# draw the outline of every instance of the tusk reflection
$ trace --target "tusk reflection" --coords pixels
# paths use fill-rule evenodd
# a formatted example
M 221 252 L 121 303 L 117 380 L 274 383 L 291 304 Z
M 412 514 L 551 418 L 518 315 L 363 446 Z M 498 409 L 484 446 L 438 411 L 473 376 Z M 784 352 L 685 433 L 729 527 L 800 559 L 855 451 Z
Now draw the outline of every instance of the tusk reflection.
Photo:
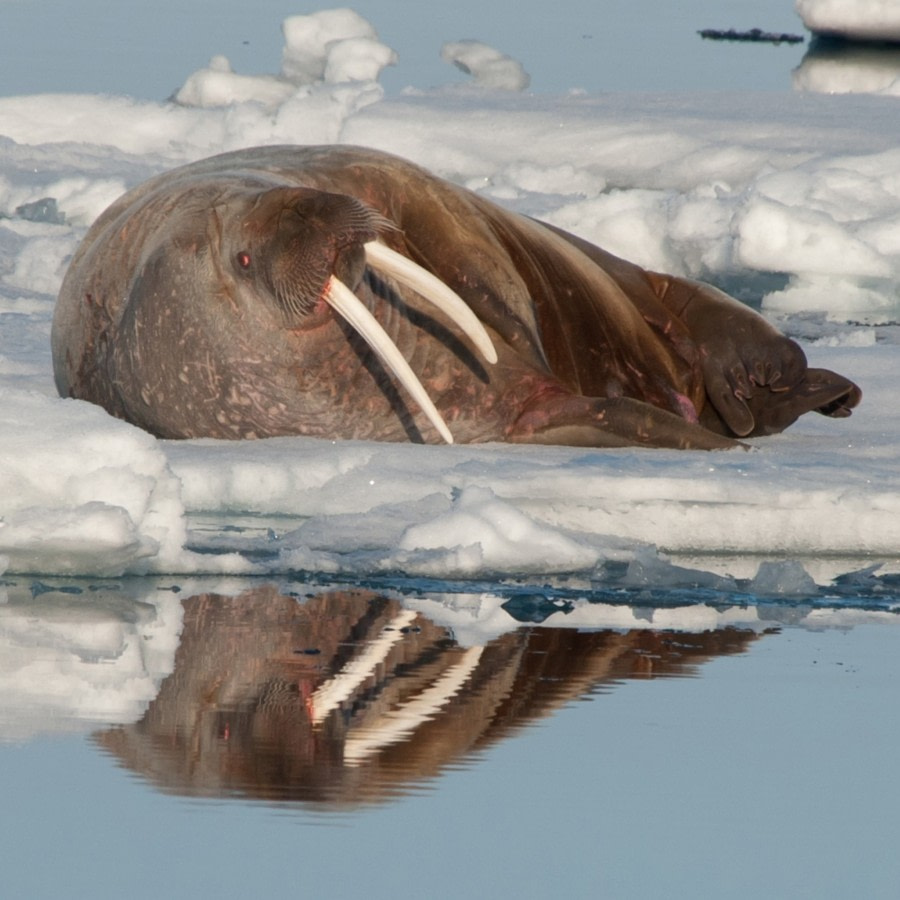
M 376 241 L 369 241 L 364 246 L 367 261 L 371 267 L 384 274 L 391 276 L 397 281 L 416 292 L 450 317 L 469 338 L 486 361 L 492 364 L 497 363 L 497 354 L 491 339 L 480 321 L 464 301 L 447 285 L 433 274 L 405 256 Z
M 348 766 L 357 766 L 387 746 L 409 739 L 410 735 L 422 724 L 435 718 L 453 697 L 457 695 L 478 665 L 485 648 L 481 646 L 474 646 L 464 652 L 458 662 L 450 666 L 433 685 L 399 707 L 388 712 L 381 721 L 362 729 L 360 734 L 347 736 L 344 749 L 344 763 Z
M 386 367 L 390 369 L 421 408 L 432 424 L 448 444 L 453 444 L 452 434 L 423 386 L 397 347 L 368 309 L 340 280 L 333 276 L 329 280 L 324 296 L 325 301 L 356 330 Z
M 394 618 L 376 639 L 370 642 L 362 654 L 345 665 L 338 674 L 316 689 L 310 700 L 310 717 L 314 726 L 319 725 L 342 702 L 348 699 L 359 686 L 372 675 L 378 665 L 383 664 L 393 646 L 404 638 L 403 629 L 411 625 L 417 615 L 416 611 L 404 609 Z

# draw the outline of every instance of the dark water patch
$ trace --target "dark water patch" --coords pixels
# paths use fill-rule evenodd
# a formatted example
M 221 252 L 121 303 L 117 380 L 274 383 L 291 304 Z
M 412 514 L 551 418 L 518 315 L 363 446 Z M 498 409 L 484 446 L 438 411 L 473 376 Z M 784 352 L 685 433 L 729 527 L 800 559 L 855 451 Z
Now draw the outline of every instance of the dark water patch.
M 16 216 L 25 220 L 33 222 L 61 225 L 67 224 L 67 220 L 63 213 L 59 210 L 56 198 L 46 197 L 38 200 L 29 202 L 16 207 L 15 212 Z
M 790 275 L 785 273 L 748 270 L 742 270 L 738 272 L 725 272 L 713 274 L 706 279 L 716 287 L 759 312 L 762 306 L 762 300 L 766 295 L 780 292 L 786 289 L 790 281 Z

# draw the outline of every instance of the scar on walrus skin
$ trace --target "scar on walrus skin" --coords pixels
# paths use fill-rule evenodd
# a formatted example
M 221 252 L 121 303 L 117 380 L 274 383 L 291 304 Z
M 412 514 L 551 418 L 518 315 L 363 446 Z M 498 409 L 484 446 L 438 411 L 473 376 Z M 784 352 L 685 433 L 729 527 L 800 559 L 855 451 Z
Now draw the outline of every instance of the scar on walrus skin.
M 279 146 L 225 153 L 157 176 L 116 200 L 93 224 L 69 266 L 55 312 L 52 339 L 56 382 L 60 395 L 85 399 L 163 438 L 252 438 L 300 434 L 336 439 L 534 443 L 605 447 L 636 445 L 711 449 L 735 446 L 741 438 L 780 432 L 807 411 L 846 417 L 861 398 L 859 387 L 837 373 L 808 367 L 802 349 L 751 310 L 710 285 L 644 270 L 560 229 L 513 213 L 393 155 L 351 146 Z

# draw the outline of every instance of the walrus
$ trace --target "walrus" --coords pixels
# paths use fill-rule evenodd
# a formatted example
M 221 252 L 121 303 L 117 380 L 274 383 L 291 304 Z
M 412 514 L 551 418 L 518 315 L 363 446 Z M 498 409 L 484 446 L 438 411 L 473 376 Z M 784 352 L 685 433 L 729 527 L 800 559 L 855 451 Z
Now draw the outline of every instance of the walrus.
M 225 153 L 163 173 L 132 189 L 100 215 L 73 256 L 60 291 L 52 328 L 53 365 L 59 395 L 87 400 L 160 437 L 245 439 L 299 434 L 334 439 L 535 443 L 597 447 L 648 446 L 711 449 L 735 446 L 743 438 L 780 432 L 807 411 L 846 417 L 862 397 L 857 385 L 832 371 L 810 368 L 800 347 L 748 307 L 708 284 L 645 270 L 551 225 L 508 211 L 401 158 L 374 149 L 343 146 L 270 146 Z

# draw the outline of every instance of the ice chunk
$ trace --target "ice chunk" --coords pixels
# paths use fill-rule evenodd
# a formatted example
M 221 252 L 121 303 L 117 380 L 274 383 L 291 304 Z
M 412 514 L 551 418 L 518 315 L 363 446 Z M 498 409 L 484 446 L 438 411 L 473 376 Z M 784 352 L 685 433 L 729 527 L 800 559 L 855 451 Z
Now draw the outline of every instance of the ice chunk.
M 749 591 L 761 596 L 815 596 L 817 592 L 816 584 L 800 562 L 792 560 L 786 561 L 765 561 L 760 564 L 757 574 L 749 584 Z
M 475 83 L 479 86 L 487 88 L 511 91 L 523 91 L 530 85 L 530 77 L 523 68 L 522 64 L 491 46 L 475 40 L 462 40 L 443 44 L 441 51 L 442 58 L 473 77 Z
M 326 71 L 332 53 L 339 44 L 346 41 L 354 42 L 349 47 L 361 49 L 368 56 L 379 39 L 376 30 L 368 21 L 353 10 L 344 8 L 319 11 L 313 14 L 290 16 L 283 21 L 282 28 L 285 43 L 282 57 L 281 74 L 287 80 L 298 85 L 309 84 L 326 80 Z M 347 65 L 354 52 L 345 50 L 340 53 Z
M 900 5 L 894 0 L 796 0 L 795 7 L 804 23 L 811 31 L 823 34 L 837 35 L 854 40 L 871 41 L 900 41 Z

